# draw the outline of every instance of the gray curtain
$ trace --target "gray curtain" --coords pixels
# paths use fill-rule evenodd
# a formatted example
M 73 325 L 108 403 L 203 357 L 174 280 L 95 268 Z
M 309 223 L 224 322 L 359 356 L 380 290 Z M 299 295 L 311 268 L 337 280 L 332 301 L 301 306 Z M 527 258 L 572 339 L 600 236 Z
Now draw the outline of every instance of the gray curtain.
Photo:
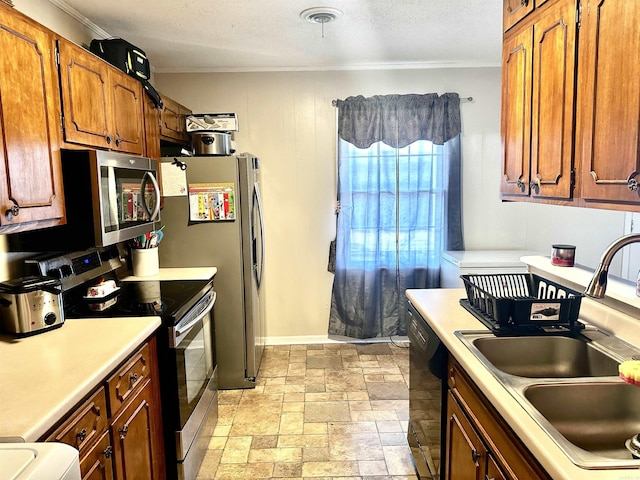
M 407 288 L 439 288 L 440 251 L 463 249 L 461 220 L 460 155 L 460 123 L 459 96 L 452 92 L 440 96 L 436 94 L 388 95 L 367 98 L 360 96 L 338 101 L 338 129 L 340 152 L 338 162 L 339 199 L 341 203 L 335 248 L 335 271 L 328 333 L 355 338 L 372 338 L 407 334 L 407 302 L 404 293 Z M 406 168 L 406 157 L 417 140 L 426 140 L 439 146 L 439 162 L 430 162 L 428 154 L 411 153 L 417 160 Z M 343 154 L 345 145 L 344 141 L 360 149 L 368 160 L 363 173 L 362 155 L 356 160 Z M 389 253 L 389 222 L 396 222 L 395 252 Z M 366 255 L 360 255 L 356 249 L 362 236 L 369 247 Z M 444 205 L 444 212 L 435 212 L 434 190 L 442 192 L 438 205 Z M 412 234 L 416 231 L 430 230 L 429 240 Z M 420 183 L 410 192 L 403 183 Z M 406 170 L 404 176 L 397 164 L 404 161 Z M 358 173 L 354 174 L 354 161 L 359 161 Z M 394 155 L 396 164 L 390 167 L 390 160 Z M 371 244 L 377 250 L 371 255 Z

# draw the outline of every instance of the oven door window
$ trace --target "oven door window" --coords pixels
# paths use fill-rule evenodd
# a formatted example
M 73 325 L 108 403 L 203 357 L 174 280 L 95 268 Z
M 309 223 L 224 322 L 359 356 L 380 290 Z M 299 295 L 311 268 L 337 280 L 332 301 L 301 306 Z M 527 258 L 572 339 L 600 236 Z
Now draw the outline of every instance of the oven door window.
M 156 206 L 158 202 L 158 196 L 156 188 L 157 182 L 151 171 L 115 167 L 111 166 L 100 166 L 100 190 L 102 210 L 102 215 L 104 232 L 108 233 L 138 225 L 148 223 L 151 218 L 156 216 Z
M 178 399 L 180 415 L 180 429 L 182 429 L 196 406 L 206 387 L 213 373 L 213 356 L 211 322 L 211 315 L 209 312 L 185 335 L 176 347 L 176 365 L 178 385 Z

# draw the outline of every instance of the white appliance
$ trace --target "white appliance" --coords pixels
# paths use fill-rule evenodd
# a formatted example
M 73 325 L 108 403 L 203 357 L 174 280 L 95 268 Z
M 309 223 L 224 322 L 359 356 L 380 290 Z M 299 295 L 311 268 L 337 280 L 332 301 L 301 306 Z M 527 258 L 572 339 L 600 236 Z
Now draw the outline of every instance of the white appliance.
M 464 285 L 459 275 L 476 274 L 519 273 L 527 273 L 527 266 L 519 259 L 523 256 L 532 255 L 537 255 L 540 253 L 523 250 L 478 250 L 476 251 L 469 250 L 465 251 L 444 251 L 441 257 L 441 271 L 440 276 L 441 288 L 463 288 Z
M 70 446 L 60 443 L 0 443 L 0 480 L 80 480 L 79 451 Z

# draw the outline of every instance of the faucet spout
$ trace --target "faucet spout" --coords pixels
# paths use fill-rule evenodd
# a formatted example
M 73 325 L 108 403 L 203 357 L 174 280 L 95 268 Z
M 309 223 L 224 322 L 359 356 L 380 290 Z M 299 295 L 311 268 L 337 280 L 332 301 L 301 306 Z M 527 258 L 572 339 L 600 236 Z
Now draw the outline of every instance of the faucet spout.
M 607 284 L 608 272 L 611 262 L 615 254 L 622 248 L 627 245 L 640 242 L 640 233 L 635 233 L 622 236 L 610 244 L 604 252 L 589 284 L 585 290 L 585 295 L 594 298 L 604 298 Z

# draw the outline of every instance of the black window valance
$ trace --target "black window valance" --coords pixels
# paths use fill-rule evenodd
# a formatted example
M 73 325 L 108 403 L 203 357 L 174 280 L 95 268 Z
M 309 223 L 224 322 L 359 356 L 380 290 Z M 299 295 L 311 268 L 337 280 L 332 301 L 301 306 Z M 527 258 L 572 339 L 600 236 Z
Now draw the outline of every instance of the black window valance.
M 371 97 L 357 96 L 337 101 L 338 113 L 338 136 L 359 148 L 367 148 L 376 142 L 380 141 L 394 148 L 402 148 L 418 140 L 425 140 L 440 145 L 457 136 L 461 131 L 460 108 L 460 99 L 458 93 L 446 93 L 442 95 L 431 94 L 379 95 Z

